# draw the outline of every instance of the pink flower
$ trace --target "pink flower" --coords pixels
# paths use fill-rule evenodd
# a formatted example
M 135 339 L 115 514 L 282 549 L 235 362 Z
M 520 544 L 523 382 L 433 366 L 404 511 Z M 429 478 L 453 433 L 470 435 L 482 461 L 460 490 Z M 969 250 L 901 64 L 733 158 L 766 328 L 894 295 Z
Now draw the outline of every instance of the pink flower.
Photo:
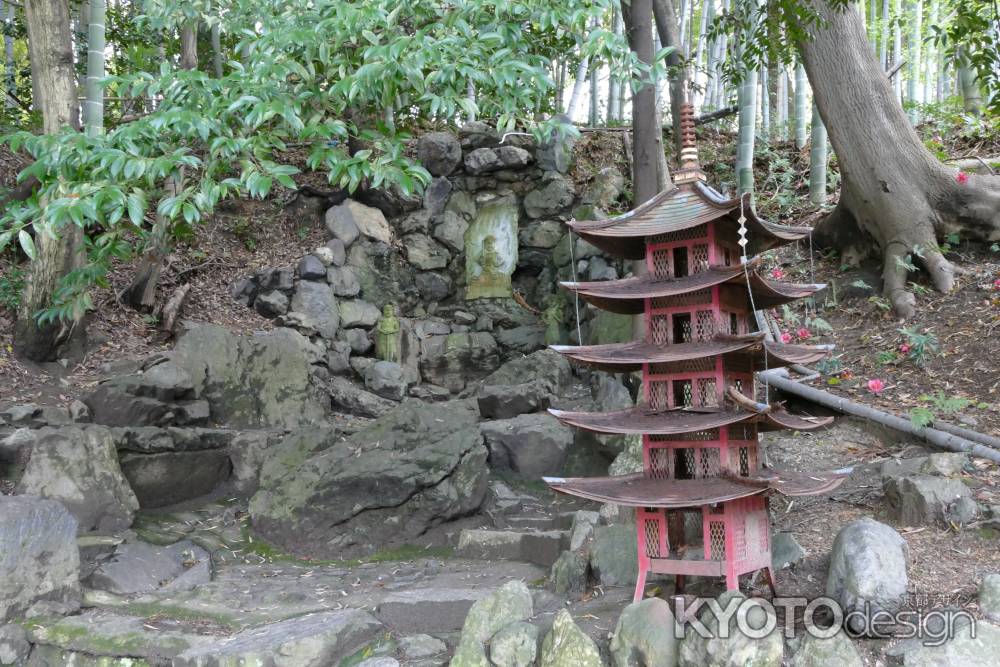
M 884 383 L 881 379 L 875 378 L 869 380 L 867 384 L 868 390 L 875 394 L 878 395 L 886 388 Z
M 781 333 L 780 337 L 782 344 L 789 344 L 792 340 L 791 334 L 786 331 Z
M 909 354 L 911 350 L 910 344 L 904 343 L 899 346 L 899 350 L 901 354 Z
M 993 285 L 994 289 L 1000 290 L 1000 278 L 998 278 L 993 281 Z
M 782 269 L 778 268 L 773 268 L 770 273 L 771 277 L 776 280 L 780 280 L 784 278 L 785 274 Z
M 807 339 L 811 337 L 811 333 L 808 329 L 803 327 L 798 329 L 796 333 L 799 339 Z
M 959 184 L 964 184 L 968 182 L 969 177 L 967 173 L 963 171 L 959 171 L 956 176 L 956 179 Z

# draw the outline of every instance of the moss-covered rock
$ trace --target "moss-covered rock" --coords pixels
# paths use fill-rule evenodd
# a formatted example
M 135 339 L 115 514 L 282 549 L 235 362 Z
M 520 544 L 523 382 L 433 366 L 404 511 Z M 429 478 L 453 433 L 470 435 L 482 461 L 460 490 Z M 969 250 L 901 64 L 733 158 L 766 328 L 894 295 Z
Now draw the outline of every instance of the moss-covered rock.
M 477 425 L 478 408 L 472 399 L 433 405 L 411 400 L 347 439 L 324 440 L 313 448 L 316 453 L 293 465 L 305 451 L 276 449 L 284 464 L 265 463 L 260 489 L 253 497 L 249 506 L 253 527 L 268 540 L 293 553 L 318 558 L 344 558 L 364 555 L 413 540 L 434 525 L 476 511 L 486 492 L 486 451 Z
M 551 630 L 543 642 L 540 663 L 541 667 L 601 667 L 602 663 L 598 649 L 593 640 L 588 636 L 576 625 L 568 611 L 562 609 L 556 615 Z

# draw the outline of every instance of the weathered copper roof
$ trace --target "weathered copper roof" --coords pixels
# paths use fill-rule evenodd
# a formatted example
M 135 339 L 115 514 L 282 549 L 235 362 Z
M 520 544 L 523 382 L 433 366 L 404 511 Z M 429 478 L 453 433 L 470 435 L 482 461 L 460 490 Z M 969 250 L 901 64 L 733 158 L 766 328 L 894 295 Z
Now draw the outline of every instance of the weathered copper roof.
M 679 480 L 650 478 L 641 473 L 620 476 L 583 478 L 545 478 L 546 483 L 554 490 L 571 495 L 603 502 L 609 502 L 627 506 L 669 508 L 695 507 L 723 502 L 774 491 L 791 496 L 817 495 L 831 491 L 839 486 L 850 473 L 850 468 L 818 473 L 796 473 L 782 472 L 765 476 L 755 476 L 747 478 L 733 476 Z
M 560 282 L 562 286 L 578 294 L 586 301 L 601 309 L 621 314 L 639 314 L 644 312 L 646 298 L 660 298 L 677 296 L 699 291 L 725 283 L 736 284 L 745 284 L 748 276 L 755 306 L 759 309 L 773 308 L 800 298 L 807 297 L 826 286 L 822 284 L 809 284 L 787 283 L 768 280 L 762 277 L 755 271 L 745 274 L 742 265 L 727 267 L 712 267 L 705 271 L 680 278 L 657 278 L 650 275 L 613 280 L 586 282 Z
M 762 332 L 742 336 L 718 335 L 711 341 L 658 345 L 644 341 L 588 346 L 573 346 L 555 345 L 550 348 L 574 361 L 608 372 L 628 372 L 641 370 L 644 363 L 674 363 L 723 355 L 728 358 L 739 357 L 750 358 L 754 371 L 800 364 L 806 365 L 814 363 L 829 355 L 830 346 L 813 346 L 784 344 L 764 341 Z M 766 365 L 764 361 L 764 349 L 767 353 Z
M 625 410 L 601 413 L 577 412 L 549 409 L 550 413 L 566 425 L 604 434 L 623 434 L 676 435 L 713 429 L 744 422 L 757 422 L 759 430 L 772 430 L 789 429 L 805 431 L 818 429 L 830 423 L 833 418 L 801 417 L 790 414 L 779 408 L 758 404 L 760 410 L 756 412 L 742 408 L 677 408 L 657 411 L 645 406 L 637 406 Z
M 735 226 L 741 209 L 740 198 L 726 199 L 704 182 L 692 181 L 662 192 L 633 210 L 612 218 L 596 221 L 572 221 L 567 224 L 585 240 L 610 254 L 629 259 L 644 259 L 646 238 L 685 230 L 711 221 L 724 220 Z M 748 236 L 756 252 L 799 240 L 808 234 L 808 228 L 782 226 L 767 222 L 759 218 L 752 209 L 748 193 L 743 199 L 742 209 L 747 221 Z

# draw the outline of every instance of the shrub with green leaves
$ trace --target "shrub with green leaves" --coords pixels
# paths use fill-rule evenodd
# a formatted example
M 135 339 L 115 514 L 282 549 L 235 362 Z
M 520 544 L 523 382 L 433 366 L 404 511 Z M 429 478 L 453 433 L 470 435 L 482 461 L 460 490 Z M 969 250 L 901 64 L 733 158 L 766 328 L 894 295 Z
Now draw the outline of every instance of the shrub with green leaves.
M 555 87 L 550 72 L 551 60 L 575 45 L 595 63 L 609 62 L 632 79 L 648 79 L 661 70 L 640 64 L 622 38 L 606 28 L 590 28 L 593 19 L 606 15 L 611 0 L 517 0 L 502 3 L 480 0 L 449 4 L 431 0 L 372 0 L 367 2 L 267 0 L 188 1 L 154 0 L 145 4 L 146 15 L 138 20 L 151 32 L 173 30 L 190 21 L 219 26 L 225 35 L 240 37 L 222 79 L 162 62 L 158 70 L 106 78 L 120 96 L 149 100 L 155 111 L 92 137 L 70 130 L 40 137 L 21 131 L 3 138 L 13 151 L 24 150 L 36 160 L 19 178 L 36 177 L 41 185 L 27 201 L 8 208 L 0 218 L 0 251 L 16 238 L 30 258 L 34 249 L 29 232 L 57 235 L 68 224 L 85 228 L 92 241 L 88 246 L 90 265 L 106 265 L 110 257 L 147 242 L 152 226 L 152 208 L 174 237 L 204 219 L 222 199 L 243 196 L 265 198 L 276 184 L 294 189 L 297 167 L 281 163 L 281 153 L 292 143 L 306 145 L 308 168 L 327 172 L 330 183 L 353 191 L 360 186 L 397 188 L 405 194 L 421 190 L 431 176 L 405 153 L 409 127 L 429 123 L 453 123 L 471 113 L 499 121 L 500 129 L 528 128 L 540 136 L 552 131 L 555 122 L 538 122 L 537 114 L 549 110 Z M 60 317 L 86 306 L 87 288 L 104 273 L 99 266 L 70 274 L 47 317 Z M 168 179 L 180 183 L 175 192 L 164 189 Z M 352 153 L 348 144 L 363 146 Z

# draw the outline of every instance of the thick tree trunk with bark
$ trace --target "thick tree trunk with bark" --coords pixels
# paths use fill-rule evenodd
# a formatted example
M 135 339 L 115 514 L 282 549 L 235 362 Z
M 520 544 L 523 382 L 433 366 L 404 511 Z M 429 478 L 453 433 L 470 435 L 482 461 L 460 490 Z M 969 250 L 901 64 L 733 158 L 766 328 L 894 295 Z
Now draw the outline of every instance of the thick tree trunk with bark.
M 42 112 L 44 133 L 56 133 L 68 125 L 78 129 L 77 91 L 69 9 L 66 0 L 26 0 L 25 10 L 35 107 Z M 70 341 L 84 334 L 84 328 L 81 321 L 56 321 L 39 326 L 34 314 L 48 307 L 61 279 L 82 264 L 83 229 L 73 224 L 68 224 L 57 231 L 56 239 L 44 234 L 35 234 L 37 256 L 31 264 L 28 281 L 19 310 L 15 334 L 15 347 L 18 354 L 36 361 L 51 361 L 57 359 Z
M 662 156 L 662 135 L 657 117 L 655 86 L 650 82 L 635 90 L 632 95 L 633 177 L 634 207 L 654 197 L 658 192 L 658 172 L 660 167 L 657 152 Z M 630 4 L 622 2 L 622 12 L 630 48 L 642 62 L 649 63 L 653 62 L 652 9 L 651 0 L 631 0 Z M 645 335 L 642 316 L 636 316 L 633 325 L 633 333 L 640 338 Z M 641 260 L 631 264 L 634 275 L 645 275 L 647 265 Z
M 181 41 L 180 68 L 190 70 L 197 69 L 198 64 L 197 41 L 198 34 L 197 23 L 193 20 L 184 25 L 181 31 Z
M 938 251 L 937 239 L 951 233 L 960 233 L 963 239 L 994 241 L 1000 239 L 1000 177 L 965 175 L 939 162 L 922 144 L 872 53 L 856 8 L 837 11 L 824 2 L 816 6 L 828 26 L 817 31 L 813 40 L 800 45 L 817 106 L 841 168 L 843 185 L 839 204 L 832 214 L 820 223 L 815 236 L 818 243 L 842 249 L 849 256 L 860 257 L 878 248 L 883 258 L 884 293 L 900 316 L 909 318 L 915 311 L 915 298 L 905 287 L 909 277 L 904 266 L 910 258 L 928 272 L 935 287 L 944 292 L 952 289 L 955 269 Z
M 680 109 L 685 101 L 685 93 L 687 73 L 682 66 L 681 49 L 681 40 L 678 20 L 672 0 L 653 0 L 653 9 L 656 27 L 661 44 L 666 47 L 673 47 L 675 51 L 666 57 L 667 64 L 675 71 L 670 81 L 670 100 L 672 127 L 676 154 L 680 154 L 681 144 Z

